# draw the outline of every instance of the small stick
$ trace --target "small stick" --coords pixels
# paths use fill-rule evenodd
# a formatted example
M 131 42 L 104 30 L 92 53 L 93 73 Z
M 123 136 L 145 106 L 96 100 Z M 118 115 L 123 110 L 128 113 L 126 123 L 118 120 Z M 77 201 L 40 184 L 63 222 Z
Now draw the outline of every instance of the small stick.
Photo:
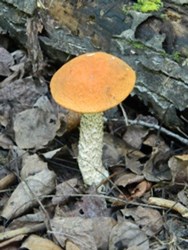
M 16 181 L 16 175 L 13 173 L 11 173 L 7 175 L 0 180 L 0 190 L 2 190 L 8 187 Z
M 4 232 L 0 233 L 0 241 L 8 240 L 9 239 L 17 236 L 23 234 L 27 234 L 39 231 L 46 229 L 45 223 L 42 223 L 35 225 L 31 227 L 24 227 L 17 229 Z
M 170 200 L 165 199 L 161 198 L 154 197 L 150 197 L 148 200 L 148 204 L 160 206 L 161 208 L 161 206 L 166 208 L 171 209 L 177 212 L 182 215 L 182 217 L 188 218 L 188 208 L 187 208 L 181 204 L 181 203 Z
M 156 130 L 160 130 L 160 132 L 166 134 L 171 137 L 174 138 L 182 143 L 186 145 L 188 145 L 188 139 L 185 138 L 179 135 L 174 133 L 169 130 L 165 129 L 165 128 L 158 125 L 157 124 L 153 124 L 138 120 L 128 120 L 129 125 L 140 125 L 145 127 L 152 128 Z

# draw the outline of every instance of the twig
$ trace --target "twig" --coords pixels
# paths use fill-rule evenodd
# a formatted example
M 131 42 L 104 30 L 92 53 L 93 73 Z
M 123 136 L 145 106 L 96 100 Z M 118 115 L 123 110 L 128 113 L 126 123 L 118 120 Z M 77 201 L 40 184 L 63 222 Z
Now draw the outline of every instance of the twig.
M 16 175 L 13 173 L 9 173 L 7 176 L 3 177 L 0 181 L 0 190 L 2 190 L 6 188 L 15 182 L 16 178 Z
M 182 215 L 182 217 L 188 218 L 188 208 L 187 208 L 181 204 L 181 203 L 170 200 L 165 199 L 161 198 L 154 197 L 150 197 L 148 200 L 148 204 L 156 205 L 162 207 L 163 207 L 174 210 L 175 211 Z
M 157 130 L 160 130 L 160 132 L 165 134 L 177 140 L 186 145 L 188 145 L 188 139 L 185 138 L 175 133 L 170 131 L 171 130 L 165 129 L 166 128 L 160 126 L 156 124 L 153 124 L 138 120 L 128 120 L 128 123 L 131 125 L 139 125 L 150 128 Z
M 24 227 L 17 229 L 0 233 L 0 241 L 8 240 L 9 239 L 17 236 L 23 234 L 27 234 L 39 231 L 46 229 L 45 223 L 41 223 L 36 225 L 35 225 L 31 227 Z

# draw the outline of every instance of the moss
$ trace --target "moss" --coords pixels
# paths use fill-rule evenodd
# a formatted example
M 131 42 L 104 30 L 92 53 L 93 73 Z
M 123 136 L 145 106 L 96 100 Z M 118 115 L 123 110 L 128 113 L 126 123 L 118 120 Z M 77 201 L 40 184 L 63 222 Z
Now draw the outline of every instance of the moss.
M 174 53 L 173 51 L 172 58 L 172 59 L 178 63 L 180 62 L 181 58 L 181 53 L 177 51 L 175 51 Z
M 137 49 L 143 49 L 147 47 L 140 41 L 131 40 L 127 40 L 127 42 L 132 48 Z
M 163 6 L 163 2 L 162 4 L 161 0 L 138 0 L 137 3 L 136 2 L 133 6 L 133 9 L 137 11 L 144 12 L 144 13 L 147 12 L 157 11 Z
M 144 49 L 145 48 L 144 44 L 138 41 L 132 41 L 131 44 L 135 49 Z

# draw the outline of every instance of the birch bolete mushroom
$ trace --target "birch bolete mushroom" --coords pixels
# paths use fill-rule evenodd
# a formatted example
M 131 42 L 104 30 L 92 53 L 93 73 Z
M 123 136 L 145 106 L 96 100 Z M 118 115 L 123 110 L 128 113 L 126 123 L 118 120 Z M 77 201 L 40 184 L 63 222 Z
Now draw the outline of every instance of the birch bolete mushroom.
M 96 52 L 94 53 L 89 53 L 78 56 L 62 66 L 52 77 L 50 85 L 52 96 L 58 104 L 68 109 L 81 113 L 80 131 L 80 135 L 78 147 L 78 164 L 85 184 L 90 185 L 94 184 L 97 185 L 103 180 L 108 177 L 108 171 L 103 167 L 102 160 L 103 136 L 103 112 L 115 106 L 123 101 L 131 92 L 134 86 L 136 78 L 135 73 L 131 67 L 122 60 L 112 55 L 102 52 Z

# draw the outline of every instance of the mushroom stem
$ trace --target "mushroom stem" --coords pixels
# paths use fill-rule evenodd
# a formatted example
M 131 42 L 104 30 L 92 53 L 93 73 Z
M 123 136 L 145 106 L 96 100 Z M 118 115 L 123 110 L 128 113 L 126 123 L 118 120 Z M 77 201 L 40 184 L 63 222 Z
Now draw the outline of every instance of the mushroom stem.
M 78 158 L 78 163 L 84 182 L 86 185 L 90 185 L 94 184 L 97 185 L 103 180 L 108 177 L 108 173 L 103 166 L 102 161 L 103 136 L 103 113 L 101 112 L 102 113 L 83 114 L 81 118 L 80 129 L 80 135 L 78 149 L 79 149 Z

